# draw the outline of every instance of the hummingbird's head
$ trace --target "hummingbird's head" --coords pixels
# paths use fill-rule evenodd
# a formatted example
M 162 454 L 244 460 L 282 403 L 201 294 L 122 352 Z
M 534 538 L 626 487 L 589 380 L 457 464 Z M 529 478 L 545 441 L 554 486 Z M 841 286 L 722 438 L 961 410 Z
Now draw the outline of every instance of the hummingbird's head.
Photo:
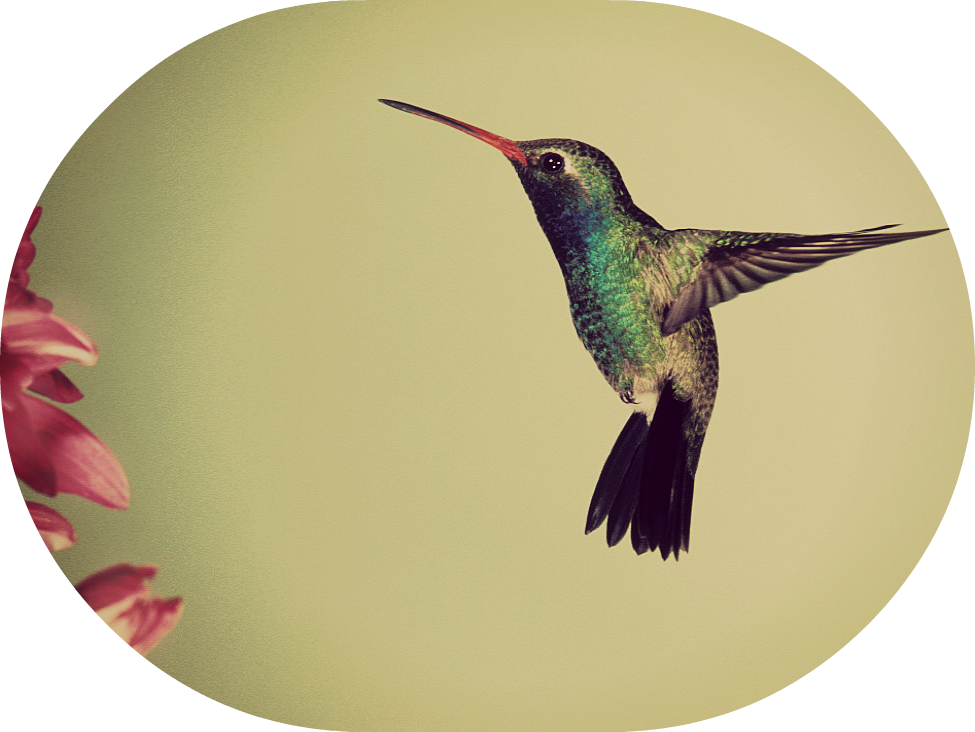
M 654 220 L 635 207 L 616 167 L 607 155 L 590 145 L 569 139 L 546 139 L 517 142 L 440 114 L 404 103 L 381 99 L 380 101 L 394 108 L 448 125 L 487 143 L 502 152 L 514 166 L 534 208 L 536 215 L 558 256 L 580 239 L 588 239 L 595 229 L 627 217 L 639 219 L 642 223 L 659 226 Z
M 603 218 L 627 214 L 632 206 L 631 198 L 615 165 L 603 152 L 585 143 L 566 139 L 543 139 L 515 143 L 525 156 L 525 163 L 512 161 L 524 188 L 533 204 L 537 216 L 547 234 L 553 225 L 562 228 L 585 227 L 591 225 Z

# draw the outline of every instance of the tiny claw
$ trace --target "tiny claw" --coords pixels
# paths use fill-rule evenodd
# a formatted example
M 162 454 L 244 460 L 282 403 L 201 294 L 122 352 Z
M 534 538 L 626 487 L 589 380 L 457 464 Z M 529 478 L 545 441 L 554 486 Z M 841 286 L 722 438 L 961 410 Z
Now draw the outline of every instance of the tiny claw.
M 631 405 L 639 404 L 634 398 L 634 395 L 632 389 L 627 389 L 619 394 L 619 397 L 623 403 Z

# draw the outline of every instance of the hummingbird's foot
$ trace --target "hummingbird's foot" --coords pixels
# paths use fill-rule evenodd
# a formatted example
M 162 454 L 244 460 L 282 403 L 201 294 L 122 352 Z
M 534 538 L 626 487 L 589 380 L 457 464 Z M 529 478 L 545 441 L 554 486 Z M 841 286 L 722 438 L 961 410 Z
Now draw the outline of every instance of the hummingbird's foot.
M 635 399 L 632 389 L 627 389 L 620 393 L 619 396 L 622 402 L 626 404 L 634 405 L 638 403 Z

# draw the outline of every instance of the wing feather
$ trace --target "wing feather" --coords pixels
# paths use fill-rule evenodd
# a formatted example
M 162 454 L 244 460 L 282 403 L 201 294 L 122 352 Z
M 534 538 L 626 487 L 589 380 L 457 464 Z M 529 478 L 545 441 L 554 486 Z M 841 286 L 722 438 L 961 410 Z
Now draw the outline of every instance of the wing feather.
M 859 251 L 940 233 L 948 229 L 901 232 L 889 231 L 895 224 L 852 232 L 819 235 L 731 232 L 696 230 L 678 230 L 667 233 L 673 245 L 678 248 L 684 260 L 693 262 L 685 282 L 681 284 L 662 324 L 663 335 L 670 335 L 698 316 L 701 311 L 794 273 L 814 268 L 829 260 L 846 256 Z

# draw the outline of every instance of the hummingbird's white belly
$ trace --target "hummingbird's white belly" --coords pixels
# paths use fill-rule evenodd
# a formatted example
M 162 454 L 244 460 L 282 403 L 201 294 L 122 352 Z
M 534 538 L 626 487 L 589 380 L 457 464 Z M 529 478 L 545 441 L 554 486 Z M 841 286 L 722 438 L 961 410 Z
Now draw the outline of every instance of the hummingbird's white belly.
M 660 395 L 659 391 L 648 391 L 633 394 L 633 407 L 634 411 L 644 414 L 647 420 L 648 424 L 652 421 Z

